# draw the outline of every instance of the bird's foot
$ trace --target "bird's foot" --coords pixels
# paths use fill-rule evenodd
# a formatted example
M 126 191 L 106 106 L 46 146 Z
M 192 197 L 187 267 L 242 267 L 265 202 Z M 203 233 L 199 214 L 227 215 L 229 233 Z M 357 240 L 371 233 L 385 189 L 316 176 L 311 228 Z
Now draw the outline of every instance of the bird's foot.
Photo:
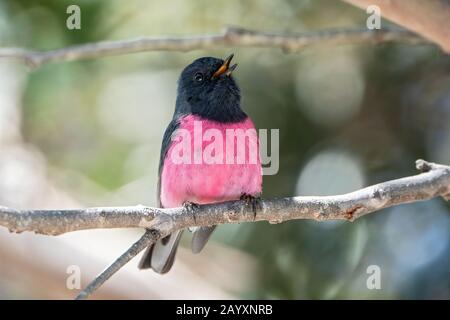
M 256 220 L 257 210 L 260 210 L 262 207 L 261 203 L 261 199 L 260 197 L 256 197 L 252 195 L 244 193 L 240 196 L 240 200 L 245 201 L 245 203 L 247 206 L 251 206 L 253 214 L 254 214 L 254 220 Z
M 189 201 L 184 201 L 182 205 L 185 210 L 189 213 L 193 215 L 194 221 L 196 224 L 196 219 L 195 210 L 199 208 L 199 204 Z

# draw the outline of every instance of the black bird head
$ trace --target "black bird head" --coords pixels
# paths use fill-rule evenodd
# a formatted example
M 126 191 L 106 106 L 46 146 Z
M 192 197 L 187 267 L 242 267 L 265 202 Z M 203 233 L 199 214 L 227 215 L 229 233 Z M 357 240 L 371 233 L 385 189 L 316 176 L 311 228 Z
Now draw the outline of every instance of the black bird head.
M 232 75 L 237 64 L 231 65 L 232 54 L 227 59 L 223 60 L 218 58 L 208 57 L 199 58 L 186 67 L 181 74 L 178 85 L 178 94 L 175 115 L 194 114 L 206 119 L 221 122 L 238 122 L 243 120 L 248 116 L 240 109 L 240 91 Z

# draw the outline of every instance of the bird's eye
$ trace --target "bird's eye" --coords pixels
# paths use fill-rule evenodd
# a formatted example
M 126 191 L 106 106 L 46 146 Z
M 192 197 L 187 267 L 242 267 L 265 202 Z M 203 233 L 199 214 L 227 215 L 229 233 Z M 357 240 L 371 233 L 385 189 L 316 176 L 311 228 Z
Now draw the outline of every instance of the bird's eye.
M 194 76 L 194 80 L 198 82 L 202 82 L 203 80 L 203 74 L 201 73 L 196 73 Z

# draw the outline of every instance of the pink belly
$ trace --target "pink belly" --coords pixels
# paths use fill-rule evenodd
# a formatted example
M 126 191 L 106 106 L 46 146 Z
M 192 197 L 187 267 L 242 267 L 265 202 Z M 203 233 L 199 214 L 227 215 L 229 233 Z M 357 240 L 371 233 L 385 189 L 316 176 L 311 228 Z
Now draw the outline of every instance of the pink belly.
M 254 125 L 249 118 L 243 123 L 223 124 L 206 120 L 190 115 L 181 120 L 180 129 L 190 133 L 191 140 L 189 144 L 191 154 L 190 161 L 184 161 L 180 163 L 180 158 L 173 157 L 173 152 L 179 155 L 180 145 L 176 146 L 177 142 L 173 142 L 167 154 L 161 176 L 161 202 L 163 207 L 174 207 L 181 206 L 185 201 L 189 201 L 202 204 L 237 199 L 243 194 L 258 195 L 262 190 L 262 172 L 259 155 L 259 145 Z M 213 140 L 201 141 L 202 134 L 206 133 L 209 129 L 216 129 L 216 133 L 221 132 L 223 139 L 222 157 L 218 157 L 220 164 L 214 163 L 208 163 L 204 160 L 205 148 L 211 149 L 211 144 Z M 233 129 L 254 130 L 255 135 L 248 135 L 245 140 L 240 140 L 241 146 L 236 138 L 234 142 L 234 149 L 227 148 L 226 129 Z M 201 135 L 194 133 L 194 121 L 197 121 L 196 125 L 198 130 L 199 121 L 201 121 Z M 194 144 L 194 136 L 199 139 Z M 213 151 L 213 155 L 218 155 L 219 153 Z M 206 152 L 206 156 L 210 153 Z

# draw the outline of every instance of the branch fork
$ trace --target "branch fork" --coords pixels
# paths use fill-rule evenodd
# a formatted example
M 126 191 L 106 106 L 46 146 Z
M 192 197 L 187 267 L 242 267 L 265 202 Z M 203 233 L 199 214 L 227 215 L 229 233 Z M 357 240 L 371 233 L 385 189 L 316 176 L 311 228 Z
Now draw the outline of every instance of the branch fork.
M 20 233 L 26 231 L 53 236 L 80 230 L 103 228 L 143 228 L 147 229 L 143 236 L 96 278 L 78 295 L 78 299 L 86 298 L 102 285 L 109 278 L 150 244 L 178 230 L 186 228 L 245 222 L 264 221 L 274 224 L 296 219 L 310 219 L 319 221 L 332 220 L 342 220 L 353 221 L 367 214 L 396 205 L 431 199 L 440 196 L 446 200 L 450 200 L 450 167 L 417 159 L 415 167 L 423 173 L 417 175 L 384 182 L 342 195 L 328 196 L 303 196 L 272 199 L 259 199 L 256 214 L 253 206 L 249 205 L 247 199 L 212 204 L 200 205 L 189 208 L 184 207 L 174 208 L 153 208 L 140 205 L 129 207 L 111 207 L 63 210 L 17 210 L 0 206 L 0 226 L 8 228 L 11 232 Z

